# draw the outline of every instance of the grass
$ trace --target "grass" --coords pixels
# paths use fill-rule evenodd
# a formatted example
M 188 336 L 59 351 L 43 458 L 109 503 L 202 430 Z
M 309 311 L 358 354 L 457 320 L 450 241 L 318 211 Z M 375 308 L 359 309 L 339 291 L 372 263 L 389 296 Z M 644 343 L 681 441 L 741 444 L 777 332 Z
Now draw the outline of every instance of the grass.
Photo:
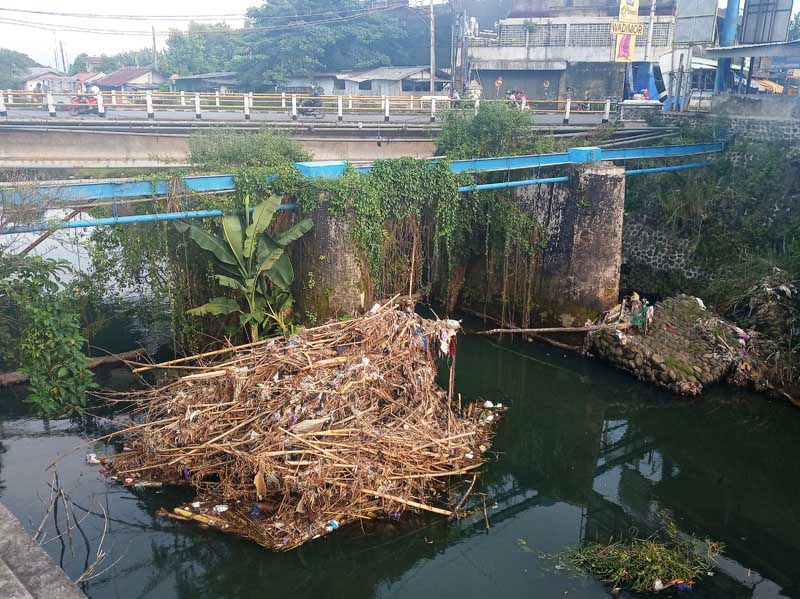
M 606 543 L 588 543 L 558 556 L 560 560 L 610 585 L 614 593 L 625 589 L 641 592 L 653 592 L 669 587 L 690 588 L 714 567 L 716 556 L 721 553 L 723 545 L 706 540 L 702 542 L 693 537 L 682 537 L 670 517 L 663 515 L 659 530 L 647 538 L 635 538 Z

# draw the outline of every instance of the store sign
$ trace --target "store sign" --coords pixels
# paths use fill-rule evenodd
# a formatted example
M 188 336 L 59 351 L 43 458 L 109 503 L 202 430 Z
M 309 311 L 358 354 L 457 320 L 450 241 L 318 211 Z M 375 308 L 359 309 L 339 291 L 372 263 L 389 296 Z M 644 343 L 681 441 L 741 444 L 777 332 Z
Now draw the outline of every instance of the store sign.
M 612 23 L 611 29 L 612 35 L 616 35 L 615 52 L 615 62 L 632 62 L 636 37 L 636 35 L 643 35 L 643 25 L 638 25 L 639 0 L 620 0 L 619 21 Z
M 611 32 L 615 35 L 644 35 L 644 24 L 638 23 L 630 23 L 626 22 L 616 21 L 611 23 Z

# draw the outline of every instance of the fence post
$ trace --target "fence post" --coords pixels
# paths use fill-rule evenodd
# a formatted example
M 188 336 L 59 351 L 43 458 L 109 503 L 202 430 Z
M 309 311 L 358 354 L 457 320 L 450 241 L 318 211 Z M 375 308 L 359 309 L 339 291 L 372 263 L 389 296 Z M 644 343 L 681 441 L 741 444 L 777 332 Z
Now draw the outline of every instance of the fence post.
M 180 104 L 181 106 L 185 106 L 186 105 L 185 98 L 185 94 L 184 90 L 181 90 L 180 93 Z
M 565 104 L 565 109 L 563 121 L 564 125 L 569 123 L 571 107 L 571 98 L 567 97 Z
M 348 95 L 348 110 L 352 110 L 353 108 L 353 104 L 352 95 Z
M 152 98 L 152 94 L 150 90 L 146 90 L 146 107 L 148 119 L 154 119 L 154 111 Z
M 524 110 L 528 108 L 528 103 L 527 98 L 523 97 L 522 103 L 521 105 L 521 109 Z
M 115 90 L 111 90 L 111 106 L 117 105 L 116 104 L 116 94 Z
M 251 115 L 250 114 L 249 98 L 247 94 L 243 94 L 243 104 L 244 116 L 245 120 L 250 120 Z
M 387 122 L 390 120 L 390 98 L 384 96 L 384 121 Z
M 343 98 L 340 94 L 337 98 L 337 113 L 338 121 L 342 121 L 343 119 Z
M 7 115 L 7 111 L 3 94 L 0 93 L 0 117 L 6 117 Z
M 194 97 L 195 113 L 195 117 L 196 119 L 200 119 L 202 118 L 201 111 L 201 106 L 200 97 L 199 93 L 195 93 Z
M 297 120 L 297 99 L 296 94 L 292 94 L 291 97 L 291 116 L 292 120 Z
M 220 107 L 220 94 L 218 90 L 216 91 L 215 92 L 215 107 L 218 108 Z
M 98 92 L 96 95 L 97 107 L 98 115 L 101 117 L 106 117 L 106 112 L 102 92 Z
M 7 103 L 9 104 L 13 104 L 13 95 L 12 90 L 8 89 L 7 92 Z
M 50 117 L 56 117 L 56 109 L 53 101 L 53 97 L 51 92 L 47 92 L 46 96 L 46 100 L 48 112 Z
M 286 94 L 285 92 L 281 92 L 281 108 L 284 109 L 286 108 Z
M 604 114 L 602 121 L 603 125 L 604 124 L 608 123 L 610 119 L 610 115 L 611 101 L 610 99 L 607 99 L 605 103 Z
M 253 95 L 253 92 L 249 92 L 248 94 L 249 98 L 248 102 L 251 109 L 255 106 Z
M 436 109 L 436 99 L 432 96 L 431 101 L 430 122 L 435 122 L 436 116 L 435 117 Z
M 480 107 L 480 99 L 478 98 L 476 98 L 474 102 L 475 110 L 475 114 L 477 115 L 479 111 Z

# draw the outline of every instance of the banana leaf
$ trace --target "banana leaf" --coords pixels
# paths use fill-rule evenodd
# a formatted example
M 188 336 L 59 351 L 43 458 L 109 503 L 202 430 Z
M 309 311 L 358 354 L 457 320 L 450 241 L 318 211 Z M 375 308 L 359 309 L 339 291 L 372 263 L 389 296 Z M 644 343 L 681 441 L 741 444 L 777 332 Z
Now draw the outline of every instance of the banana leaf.
M 235 312 L 240 312 L 239 303 L 232 299 L 224 297 L 215 297 L 205 304 L 195 308 L 187 310 L 187 314 L 195 316 L 210 315 L 226 315 Z

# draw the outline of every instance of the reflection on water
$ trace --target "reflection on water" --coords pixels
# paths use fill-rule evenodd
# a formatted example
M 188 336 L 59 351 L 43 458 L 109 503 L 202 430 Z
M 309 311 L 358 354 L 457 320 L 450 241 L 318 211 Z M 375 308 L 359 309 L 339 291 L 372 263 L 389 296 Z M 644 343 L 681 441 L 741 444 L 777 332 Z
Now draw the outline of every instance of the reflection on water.
M 31 531 L 39 524 L 51 474 L 44 470 L 56 455 L 67 455 L 57 464 L 62 484 L 82 509 L 98 515 L 102 503 L 111 518 L 106 550 L 120 563 L 87 586 L 90 598 L 157 598 L 344 597 L 608 597 L 607 590 L 592 580 L 559 572 L 543 554 L 557 552 L 584 539 L 602 539 L 634 527 L 647 532 L 658 510 L 669 509 L 684 532 L 725 542 L 728 550 L 720 572 L 699 584 L 693 595 L 718 599 L 745 597 L 800 597 L 796 544 L 800 534 L 800 505 L 796 489 L 800 474 L 800 412 L 744 392 L 722 387 L 694 402 L 676 400 L 603 366 L 552 350 L 521 345 L 505 346 L 471 336 L 459 347 L 457 385 L 464 398 L 488 398 L 510 404 L 508 416 L 499 427 L 493 450 L 498 454 L 482 477 L 491 531 L 486 531 L 480 495 L 473 495 L 474 514 L 450 527 L 436 518 L 403 525 L 385 524 L 343 531 L 287 554 L 272 554 L 250 544 L 153 515 L 158 506 L 171 506 L 187 499 L 168 491 L 136 493 L 111 484 L 83 461 L 85 450 L 67 454 L 99 425 L 67 420 L 44 422 L 26 417 L 13 398 L 3 398 L 0 422 L 0 497 Z M 74 579 L 83 569 L 86 551 L 79 541 L 74 556 L 58 540 L 45 546 Z M 102 531 L 102 518 L 92 514 L 82 524 L 93 545 Z

